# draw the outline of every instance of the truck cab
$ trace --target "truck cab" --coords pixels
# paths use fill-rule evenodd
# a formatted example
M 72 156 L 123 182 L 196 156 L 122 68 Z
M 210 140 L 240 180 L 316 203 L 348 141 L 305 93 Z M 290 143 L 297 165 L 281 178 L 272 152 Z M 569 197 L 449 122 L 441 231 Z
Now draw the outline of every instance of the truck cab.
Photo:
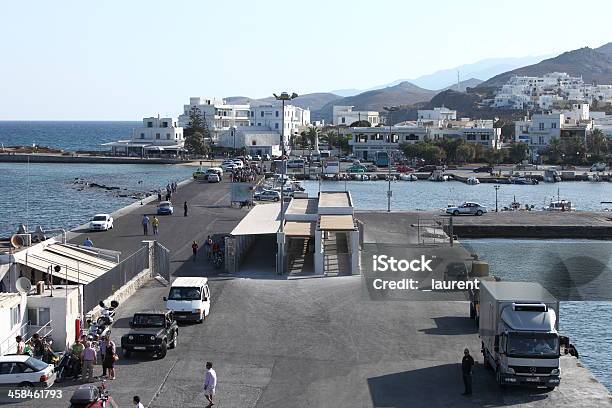
M 510 385 L 522 385 L 543 386 L 553 390 L 560 382 L 560 372 L 559 368 L 560 346 L 558 328 L 558 320 L 559 302 L 538 283 L 524 282 L 512 282 L 480 281 L 479 333 L 482 340 L 482 349 L 485 366 L 491 367 L 496 372 L 496 380 L 501 386 Z

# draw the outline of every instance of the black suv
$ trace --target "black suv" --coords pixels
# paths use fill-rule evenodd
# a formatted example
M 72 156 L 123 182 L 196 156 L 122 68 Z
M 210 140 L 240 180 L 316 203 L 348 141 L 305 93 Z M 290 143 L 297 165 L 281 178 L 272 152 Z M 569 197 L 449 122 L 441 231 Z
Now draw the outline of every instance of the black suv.
M 178 326 L 174 318 L 172 311 L 151 311 L 135 313 L 130 324 L 131 329 L 129 333 L 122 336 L 121 341 L 121 347 L 126 358 L 129 358 L 132 352 L 142 351 L 151 353 L 159 358 L 164 358 L 168 348 L 175 348 L 178 340 Z

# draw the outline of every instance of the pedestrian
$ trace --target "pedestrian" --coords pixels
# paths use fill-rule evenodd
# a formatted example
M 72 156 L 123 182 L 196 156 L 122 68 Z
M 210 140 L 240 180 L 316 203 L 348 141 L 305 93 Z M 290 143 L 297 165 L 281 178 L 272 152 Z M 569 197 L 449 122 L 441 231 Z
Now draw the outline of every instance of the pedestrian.
M 197 261 L 196 260 L 197 253 L 198 247 L 198 245 L 196 241 L 193 241 L 192 246 L 193 258 L 193 262 Z
M 145 214 L 144 214 L 141 222 L 143 227 L 143 234 L 146 236 L 148 236 L 148 231 L 149 217 Z
M 158 202 L 161 202 L 162 201 L 162 197 L 161 190 L 162 189 L 158 190 L 157 197 L 158 195 Z
M 475 365 L 474 360 L 470 354 L 467 348 L 464 351 L 464 355 L 462 359 L 462 373 L 465 390 L 462 394 L 467 396 L 472 394 L 472 367 Z
M 82 353 L 82 382 L 91 382 L 93 378 L 93 367 L 97 360 L 96 352 L 91 346 L 91 344 L 88 340 L 85 344 L 85 347 Z
M 16 354 L 21 355 L 26 354 L 24 353 L 25 347 L 25 343 L 23 340 L 22 336 L 18 335 L 15 339 L 17 344 Z
M 159 235 L 159 223 L 160 225 L 159 219 L 155 216 L 154 215 L 152 222 L 151 220 L 151 224 L 153 227 L 153 235 Z
M 211 259 L 213 241 L 210 235 L 209 234 L 205 242 L 205 247 L 206 251 L 207 259 Z
M 115 380 L 115 373 L 114 364 L 116 360 L 116 348 L 115 343 L 111 340 L 109 336 L 107 336 L 102 346 L 105 350 L 103 361 L 102 363 L 103 367 L 103 375 L 108 372 L 108 380 Z
M 184 217 L 187 217 L 188 213 L 188 205 L 186 200 L 184 203 Z
M 134 408 L 144 408 L 143 404 L 141 403 L 140 398 L 139 396 L 134 396 L 133 399 Z
M 207 372 L 206 372 L 204 384 L 204 394 L 209 403 L 207 407 L 208 408 L 212 407 L 214 404 L 213 400 L 217 383 L 217 376 L 215 371 L 212 367 L 212 363 L 207 361 L 206 366 Z
M 93 247 L 93 244 L 92 239 L 91 241 L 89 237 L 86 237 L 85 241 L 83 242 L 83 246 L 88 247 Z
M 35 358 L 41 359 L 44 353 L 44 346 L 40 337 L 39 333 L 35 333 L 32 335 L 31 342 L 31 347 Z
M 166 198 L 165 196 L 166 201 L 170 201 L 171 197 L 171 193 L 169 190 L 166 194 Z

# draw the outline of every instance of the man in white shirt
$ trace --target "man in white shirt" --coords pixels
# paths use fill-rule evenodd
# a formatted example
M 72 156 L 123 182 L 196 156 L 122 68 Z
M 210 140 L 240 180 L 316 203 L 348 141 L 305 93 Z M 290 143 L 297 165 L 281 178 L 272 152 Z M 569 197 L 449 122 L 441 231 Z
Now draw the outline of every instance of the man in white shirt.
M 143 404 L 140 401 L 140 400 L 139 396 L 134 396 L 133 399 L 134 408 L 144 408 Z
M 204 394 L 209 403 L 207 407 L 208 408 L 212 407 L 214 404 L 213 399 L 215 392 L 217 381 L 217 376 L 215 371 L 212 367 L 212 363 L 207 361 L 206 366 L 207 372 L 206 372 L 204 384 Z

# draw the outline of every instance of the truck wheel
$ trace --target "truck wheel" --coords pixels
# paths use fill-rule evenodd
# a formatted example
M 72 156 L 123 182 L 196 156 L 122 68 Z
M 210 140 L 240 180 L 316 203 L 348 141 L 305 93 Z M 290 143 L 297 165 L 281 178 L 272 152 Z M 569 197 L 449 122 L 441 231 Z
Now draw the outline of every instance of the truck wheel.
M 157 353 L 157 357 L 160 359 L 162 359 L 166 356 L 167 352 L 167 344 L 165 341 L 163 344 L 162 342 L 162 347 L 160 351 Z

